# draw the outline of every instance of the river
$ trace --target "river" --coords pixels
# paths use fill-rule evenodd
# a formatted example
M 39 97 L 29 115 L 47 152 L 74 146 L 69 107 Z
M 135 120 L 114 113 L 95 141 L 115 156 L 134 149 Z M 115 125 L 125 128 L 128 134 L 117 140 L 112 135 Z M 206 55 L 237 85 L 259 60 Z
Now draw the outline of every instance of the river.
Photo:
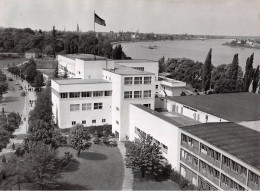
M 217 66 L 223 64 L 227 64 L 231 63 L 233 58 L 234 54 L 239 53 L 239 65 L 244 69 L 246 64 L 246 60 L 254 51 L 254 68 L 258 65 L 260 65 L 260 49 L 247 48 L 237 47 L 233 47 L 222 45 L 225 42 L 230 42 L 230 39 L 209 39 L 204 41 L 200 40 L 186 40 L 164 41 L 142 42 L 137 42 L 121 43 L 123 50 L 126 54 L 134 59 L 142 59 L 157 60 L 164 56 L 166 58 L 188 58 L 197 61 L 204 62 L 207 54 L 210 48 L 212 48 L 212 65 Z M 148 47 L 154 47 L 158 47 L 155 49 L 151 49 Z

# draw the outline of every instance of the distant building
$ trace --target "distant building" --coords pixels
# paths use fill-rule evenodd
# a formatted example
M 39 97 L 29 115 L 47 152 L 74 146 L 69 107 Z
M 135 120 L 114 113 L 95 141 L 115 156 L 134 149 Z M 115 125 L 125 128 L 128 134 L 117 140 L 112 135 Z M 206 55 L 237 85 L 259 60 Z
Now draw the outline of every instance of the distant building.
M 25 58 L 29 59 L 33 58 L 37 58 L 41 56 L 41 52 L 40 49 L 38 49 L 34 48 L 36 49 L 31 49 L 26 51 L 25 54 Z

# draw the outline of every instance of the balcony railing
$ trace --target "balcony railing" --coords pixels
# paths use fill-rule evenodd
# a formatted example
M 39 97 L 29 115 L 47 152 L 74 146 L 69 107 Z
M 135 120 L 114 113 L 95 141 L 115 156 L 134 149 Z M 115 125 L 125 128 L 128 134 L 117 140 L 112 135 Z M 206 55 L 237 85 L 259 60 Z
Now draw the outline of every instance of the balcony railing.
M 181 144 L 183 147 L 189 150 L 198 155 L 199 151 L 199 149 L 191 146 L 192 145 L 189 145 L 186 143 L 182 141 Z
M 198 171 L 198 166 L 189 161 L 182 157 L 181 158 L 182 163 L 183 162 L 190 167 L 195 170 Z
M 219 168 L 220 168 L 220 161 L 218 161 L 213 158 L 202 152 L 200 152 L 200 156 L 212 164 Z
M 237 173 L 231 170 L 230 168 L 223 164 L 222 166 L 222 170 L 228 174 L 232 177 L 236 178 L 238 181 L 244 184 L 246 184 L 246 176 L 242 174 Z
M 210 180 L 215 184 L 218 186 L 219 184 L 219 179 L 218 179 L 211 174 L 207 173 L 204 169 L 203 171 L 201 168 L 199 172 L 204 176 Z
M 253 183 L 255 182 L 248 181 L 248 187 L 253 190 L 260 190 L 260 188 L 259 184 Z

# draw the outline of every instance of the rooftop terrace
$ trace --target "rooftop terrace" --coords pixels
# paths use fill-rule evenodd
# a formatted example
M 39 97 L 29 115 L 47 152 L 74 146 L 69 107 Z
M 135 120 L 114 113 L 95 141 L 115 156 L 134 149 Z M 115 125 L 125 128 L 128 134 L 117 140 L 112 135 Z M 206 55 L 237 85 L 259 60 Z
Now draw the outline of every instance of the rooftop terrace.
M 92 84 L 107 83 L 111 83 L 107 81 L 102 79 L 80 79 L 72 78 L 70 79 L 53 79 L 53 81 L 54 81 L 60 85 L 67 85 L 82 84 Z
M 125 66 L 121 65 L 115 65 L 115 68 L 113 69 L 103 69 L 105 70 L 116 74 L 123 75 L 155 75 L 152 73 L 148 72 L 139 70 Z
M 140 104 L 134 104 L 134 106 L 135 106 L 153 115 L 154 115 L 163 120 L 178 127 L 180 127 L 192 125 L 200 124 L 200 122 L 194 120 L 177 113 L 173 112 L 158 112 L 144 106 Z
M 167 100 L 171 100 L 188 106 L 195 109 L 205 112 L 209 114 L 214 115 L 232 122 L 253 121 L 260 120 L 260 95 L 252 93 L 231 93 L 227 94 L 223 94 L 201 95 L 185 96 L 171 97 L 167 97 Z
M 97 59 L 94 59 L 94 55 L 92 54 L 62 54 L 62 56 L 75 60 L 75 59 L 79 59 L 84 61 L 88 61 L 101 60 L 106 60 L 106 59 L 105 57 L 97 56 L 96 54 L 95 58 Z
M 181 129 L 209 143 L 213 145 L 222 150 L 227 152 L 248 164 L 260 170 L 260 132 L 256 131 L 234 123 L 228 122 L 221 123 L 207 123 L 191 126 L 187 126 L 181 127 Z

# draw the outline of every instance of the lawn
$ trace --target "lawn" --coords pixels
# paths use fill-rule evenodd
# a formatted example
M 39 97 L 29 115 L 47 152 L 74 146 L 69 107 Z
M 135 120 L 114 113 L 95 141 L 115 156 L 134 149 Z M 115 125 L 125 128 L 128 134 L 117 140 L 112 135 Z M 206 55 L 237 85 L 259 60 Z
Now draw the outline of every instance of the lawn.
M 5 58 L 7 59 L 3 59 L 1 60 L 0 58 L 0 68 L 7 67 L 5 66 L 9 64 L 12 65 L 14 64 L 17 65 L 25 61 L 28 61 L 28 59 L 24 58 Z
M 157 181 L 153 179 L 148 177 L 149 178 L 141 178 L 141 177 L 140 173 L 134 173 L 133 190 L 136 191 L 173 191 L 181 191 L 181 190 L 178 184 L 169 179 L 160 181 Z
M 82 152 L 79 158 L 76 155 L 76 151 L 70 148 L 59 148 L 59 156 L 63 156 L 65 151 L 66 152 L 68 151 L 74 154 L 75 161 L 71 161 L 64 169 L 60 182 L 61 184 L 54 190 L 121 190 L 124 176 L 124 168 L 123 159 L 118 148 L 113 148 L 100 145 L 92 145 L 90 149 Z

